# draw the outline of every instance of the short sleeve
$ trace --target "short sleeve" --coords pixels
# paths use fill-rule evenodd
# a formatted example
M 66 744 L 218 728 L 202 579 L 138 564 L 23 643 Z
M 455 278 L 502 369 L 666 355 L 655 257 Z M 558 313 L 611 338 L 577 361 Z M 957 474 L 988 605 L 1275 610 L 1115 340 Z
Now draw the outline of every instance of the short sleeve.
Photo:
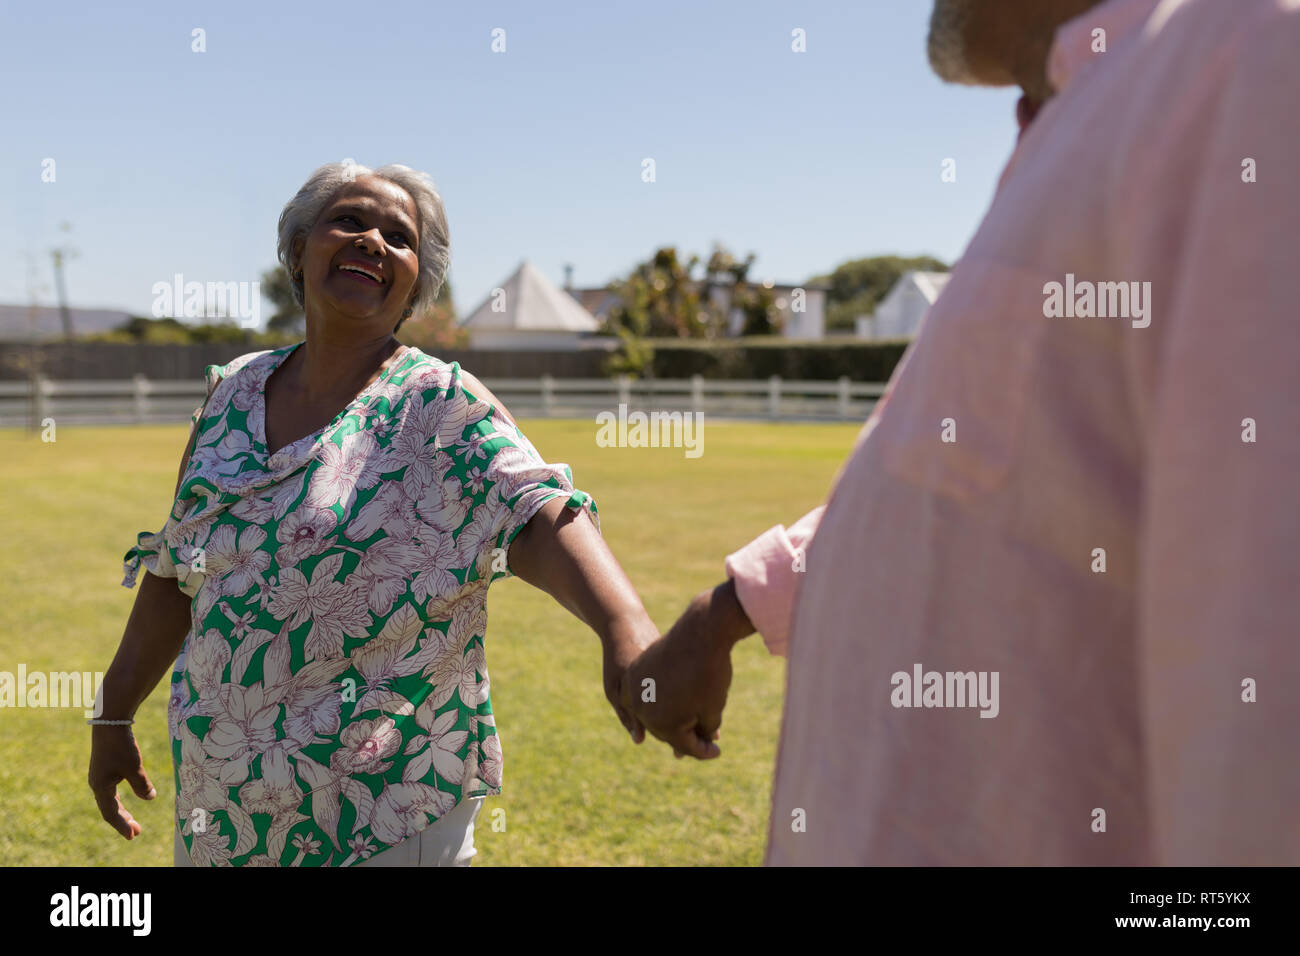
M 174 548 L 170 547 L 165 537 L 166 523 L 162 529 L 156 532 L 144 531 L 137 535 L 136 543 L 124 556 L 124 575 L 122 586 L 129 588 L 134 587 L 141 563 L 150 572 L 159 577 L 180 578 L 176 562 L 179 558 Z M 216 387 L 224 376 L 227 366 L 211 364 L 204 367 L 207 391 L 204 401 L 191 415 L 192 426 L 197 426 Z M 173 500 L 173 516 L 176 508 Z M 175 519 L 168 518 L 169 523 Z
M 513 576 L 505 558 L 514 539 L 531 518 L 549 501 L 560 497 L 568 509 L 586 510 L 598 532 L 600 527 L 596 504 L 591 495 L 575 488 L 570 467 L 564 463 L 547 463 L 519 428 L 494 407 L 471 393 L 461 382 L 458 364 L 453 363 L 456 390 L 462 392 L 470 408 L 479 410 L 469 416 L 472 422 L 464 431 L 466 465 L 476 477 L 480 476 L 485 489 L 481 520 L 483 546 L 479 554 L 479 566 L 490 568 L 491 580 Z
M 205 376 L 207 387 L 207 393 L 203 404 L 196 408 L 191 417 L 192 424 L 197 425 L 201 418 L 204 410 L 216 387 L 225 374 L 226 366 L 212 364 L 205 366 Z

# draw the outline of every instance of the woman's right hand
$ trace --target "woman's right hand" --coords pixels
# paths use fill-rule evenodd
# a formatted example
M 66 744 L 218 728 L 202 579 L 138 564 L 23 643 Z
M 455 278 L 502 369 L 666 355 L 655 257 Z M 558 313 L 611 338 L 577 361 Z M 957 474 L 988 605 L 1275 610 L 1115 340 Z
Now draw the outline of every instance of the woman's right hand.
M 117 795 L 116 787 L 119 782 L 125 780 L 139 798 L 153 800 L 157 792 L 145 773 L 141 754 L 129 725 L 94 725 L 92 729 L 92 745 L 88 781 L 103 818 L 129 841 L 142 832 L 142 827 L 122 804 Z

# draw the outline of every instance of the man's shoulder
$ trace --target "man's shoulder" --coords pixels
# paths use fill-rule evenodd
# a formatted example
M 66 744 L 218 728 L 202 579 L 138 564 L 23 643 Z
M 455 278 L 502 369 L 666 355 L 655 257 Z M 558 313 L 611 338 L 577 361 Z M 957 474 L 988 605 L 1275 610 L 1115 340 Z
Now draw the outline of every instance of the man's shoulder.
M 1292 0 L 1164 0 L 1155 7 L 1143 30 L 1143 37 L 1150 48 L 1162 44 L 1177 48 L 1185 55 L 1169 58 L 1177 67 L 1196 74 L 1250 62 L 1260 51 L 1276 45 L 1279 39 L 1277 30 L 1289 34 L 1300 26 L 1300 3 Z M 1285 59 L 1293 65 L 1300 63 L 1300 57 L 1289 56 Z

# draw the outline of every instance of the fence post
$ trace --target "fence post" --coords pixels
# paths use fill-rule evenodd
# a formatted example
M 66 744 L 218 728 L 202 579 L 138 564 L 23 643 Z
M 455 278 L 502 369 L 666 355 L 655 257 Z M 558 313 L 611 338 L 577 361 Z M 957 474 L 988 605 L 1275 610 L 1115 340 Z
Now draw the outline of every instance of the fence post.
M 630 407 L 631 401 L 631 379 L 629 375 L 623 374 L 617 377 L 618 404 L 624 406 Z
M 543 417 L 551 417 L 553 413 L 553 397 L 554 379 L 549 375 L 543 375 L 541 378 L 541 392 L 543 411 Z
M 137 423 L 144 423 L 147 419 L 147 399 L 148 381 L 144 373 L 136 373 L 133 377 L 135 418 Z
M 780 417 L 781 385 L 781 377 L 778 375 L 772 375 L 769 379 L 768 409 L 770 417 L 774 419 Z
M 703 414 L 704 396 L 703 386 L 704 380 L 702 375 L 696 374 L 691 376 L 691 396 L 692 410 L 697 416 Z
M 32 378 L 31 410 L 33 418 L 32 423 L 32 429 L 35 433 L 40 431 L 48 410 L 47 398 L 49 381 L 37 371 Z
M 846 376 L 841 376 L 838 380 L 839 389 L 838 392 L 839 414 L 842 419 L 850 419 L 850 379 Z

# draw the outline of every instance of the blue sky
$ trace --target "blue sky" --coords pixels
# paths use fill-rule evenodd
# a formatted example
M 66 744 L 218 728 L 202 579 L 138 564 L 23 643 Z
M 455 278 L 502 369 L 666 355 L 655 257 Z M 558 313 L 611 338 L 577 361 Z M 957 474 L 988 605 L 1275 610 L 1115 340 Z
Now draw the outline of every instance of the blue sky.
M 923 0 L 863 0 L 859 2 L 439 3 L 245 2 L 210 3 L 4 4 L 0 17 L 0 65 L 5 93 L 0 159 L 0 303 L 26 304 L 32 264 L 43 305 L 55 302 L 49 249 L 65 243 L 78 252 L 65 271 L 71 304 L 148 313 L 159 280 L 254 281 L 275 262 L 275 224 L 282 207 L 317 165 L 346 158 L 371 166 L 398 161 L 429 171 L 443 193 L 452 235 L 451 277 L 457 308 L 466 314 L 527 257 L 559 284 L 568 262 L 580 287 L 618 278 L 664 243 L 705 255 L 716 240 L 740 255 L 758 253 L 752 277 L 798 283 L 847 259 L 893 252 L 957 258 L 974 232 L 1014 143 L 1016 90 L 946 86 L 930 72 L 924 53 L 929 4 Z M 947 156 L 957 159 L 957 182 L 940 182 L 940 166 Z M 191 30 L 206 31 L 206 53 L 191 53 Z M 806 30 L 807 53 L 791 52 L 793 29 Z M 655 159 L 657 182 L 641 182 L 644 157 Z M 492 29 L 505 29 L 506 53 L 492 53 Z M 56 160 L 56 182 L 40 181 L 45 158 Z

